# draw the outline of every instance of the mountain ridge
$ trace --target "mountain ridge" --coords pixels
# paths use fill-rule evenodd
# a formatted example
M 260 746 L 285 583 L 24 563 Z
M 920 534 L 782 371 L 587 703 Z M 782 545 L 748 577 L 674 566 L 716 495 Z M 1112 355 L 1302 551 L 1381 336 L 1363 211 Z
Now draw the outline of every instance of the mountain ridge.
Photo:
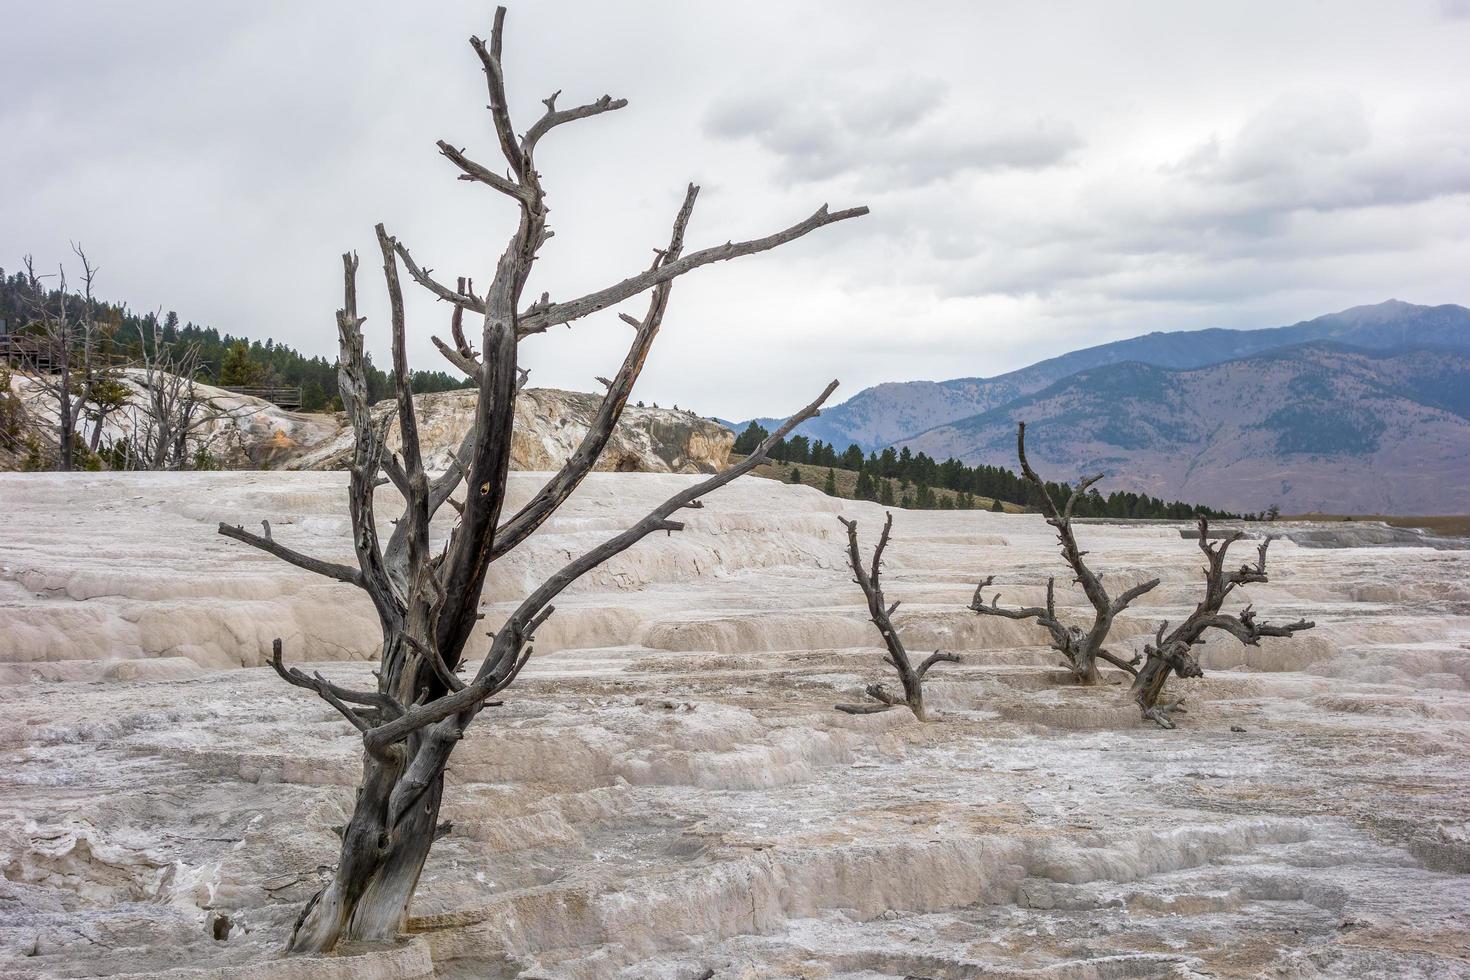
M 1377 351 L 1329 340 L 1286 346 L 1194 368 L 1167 368 L 1131 360 L 1086 369 L 990 411 L 934 427 L 899 444 L 942 460 L 952 455 L 968 463 L 1013 464 L 1015 424 L 1028 422 L 1028 455 L 1048 479 L 1073 480 L 1088 472 L 1105 471 L 1108 487 L 1183 499 L 1236 510 L 1258 510 L 1274 504 L 1289 512 L 1446 514 L 1470 512 L 1470 351 L 1432 344 Z
M 1409 345 L 1470 348 L 1470 309 L 1452 303 L 1426 307 L 1391 298 L 1383 303 L 1359 306 L 1284 326 L 1248 330 L 1215 328 L 1187 331 L 1160 331 L 1068 352 L 995 377 L 965 377 L 942 381 L 887 382 L 866 388 L 802 426 L 802 434 L 843 447 L 854 442 L 866 450 L 885 448 L 942 425 L 983 413 L 1040 390 L 1080 370 L 1131 360 L 1162 367 L 1191 368 L 1243 357 L 1266 350 L 1318 340 L 1337 340 L 1367 349 L 1380 350 Z M 768 428 L 781 419 L 753 419 Z M 750 423 L 728 423 L 738 431 Z

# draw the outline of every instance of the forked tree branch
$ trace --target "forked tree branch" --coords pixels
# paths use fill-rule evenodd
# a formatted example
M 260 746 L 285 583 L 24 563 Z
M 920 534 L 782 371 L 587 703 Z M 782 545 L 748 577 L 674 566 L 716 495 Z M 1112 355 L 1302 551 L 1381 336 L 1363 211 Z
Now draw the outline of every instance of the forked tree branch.
M 231 526 L 223 522 L 218 525 L 218 533 L 242 542 L 281 559 L 299 568 L 342 582 L 362 587 L 363 583 L 360 571 L 349 566 L 312 557 L 285 546 L 268 537 L 247 531 L 241 526 Z
M 280 637 L 273 640 L 270 665 L 281 678 L 291 685 L 315 692 L 345 716 L 356 727 L 365 732 L 372 728 L 361 715 L 347 707 L 348 702 L 377 709 L 388 720 L 399 717 L 403 714 L 403 706 L 394 699 L 379 692 L 358 691 L 333 684 L 322 677 L 320 673 L 308 676 L 298 668 L 284 666 L 283 661 L 283 644 Z
M 777 233 L 757 239 L 705 248 L 674 261 L 627 278 L 611 286 L 566 302 L 538 304 L 521 312 L 517 318 L 517 334 L 523 337 L 543 332 L 551 326 L 570 322 L 609 307 L 705 265 L 767 251 L 802 237 L 817 229 L 836 222 L 867 214 L 870 210 L 864 206 L 831 213 L 825 205 L 810 217 Z M 485 313 L 485 300 L 452 289 L 439 282 L 413 262 L 406 249 L 400 249 L 399 254 L 411 276 L 424 287 L 441 299 L 477 313 Z
M 1203 515 L 1198 518 L 1198 543 L 1208 562 L 1204 569 L 1205 595 L 1190 615 L 1166 636 L 1167 621 L 1159 626 L 1153 642 L 1144 646 L 1146 659 L 1143 669 L 1138 672 L 1132 688 L 1143 715 L 1163 728 L 1173 728 L 1171 713 L 1183 710 L 1179 702 L 1165 705 L 1159 699 L 1170 673 L 1186 678 L 1203 676 L 1203 669 L 1192 651 L 1212 628 L 1227 632 L 1246 645 L 1255 646 L 1264 636 L 1289 637 L 1298 632 L 1314 628 L 1314 622 L 1303 619 L 1288 624 L 1276 625 L 1258 622 L 1249 604 L 1238 615 L 1221 612 L 1226 599 L 1241 585 L 1268 582 L 1267 555 L 1273 537 L 1267 536 L 1257 548 L 1257 559 L 1254 565 L 1243 563 L 1237 570 L 1227 571 L 1225 565 L 1231 545 L 1245 537 L 1242 531 L 1231 532 L 1216 545 L 1210 544 L 1208 519 Z
M 847 542 L 846 553 L 854 581 L 864 594 L 870 618 L 883 640 L 887 653 L 884 659 L 898 674 L 903 690 L 903 697 L 892 695 L 880 684 L 867 685 L 865 693 L 881 703 L 881 707 L 840 703 L 835 706 L 840 711 L 851 714 L 866 714 L 905 704 L 920 721 L 927 721 L 922 692 L 923 678 L 930 668 L 941 662 L 960 663 L 958 654 L 936 651 L 915 668 L 890 617 L 900 603 L 888 604 L 882 588 L 881 569 L 883 555 L 890 541 L 893 521 L 891 512 L 887 515 L 870 563 L 866 568 L 861 554 L 857 533 L 858 522 L 838 515 L 838 520 L 846 530 Z
M 765 461 L 771 448 L 800 423 L 819 414 L 820 408 L 838 385 L 833 380 L 816 400 L 791 417 L 741 462 L 673 496 L 627 530 L 569 563 L 526 597 L 497 633 L 474 681 L 464 689 L 409 710 L 403 717 L 367 733 L 368 742 L 381 747 L 409 736 L 413 731 L 473 708 L 505 687 L 523 665 L 536 627 L 550 614 L 552 600 L 574 581 L 655 531 L 680 531 L 685 525 L 669 518 L 680 509 L 702 507 L 701 498 L 735 480 Z
M 565 501 L 591 470 L 610 440 L 662 323 L 672 288 L 671 280 L 654 288 L 647 313 L 636 325 L 634 340 L 615 378 L 610 381 L 607 391 L 581 442 L 560 470 L 540 491 L 497 531 L 492 555 L 498 558 L 515 548 Z M 691 183 L 674 222 L 668 247 L 656 253 L 652 268 L 656 269 L 677 259 L 683 248 L 683 239 L 700 188 Z
M 1099 678 L 1094 661 L 1101 659 L 1133 674 L 1137 673 L 1134 662 L 1124 661 L 1105 650 L 1104 645 L 1116 617 L 1142 596 L 1158 586 L 1159 580 L 1155 578 L 1129 588 L 1116 599 L 1111 598 L 1101 579 L 1084 560 L 1087 553 L 1079 547 L 1073 529 L 1074 507 L 1103 476 L 1099 474 L 1086 477 L 1071 489 L 1063 505 L 1059 508 L 1046 483 L 1031 466 L 1025 450 L 1025 422 L 1020 422 L 1017 434 L 1017 452 L 1024 479 L 1031 485 L 1047 522 L 1056 532 L 1062 555 L 1094 609 L 1093 622 L 1087 630 L 1062 623 L 1056 616 L 1054 580 L 1049 578 L 1046 609 L 1030 607 L 1014 610 L 1000 608 L 998 595 L 986 604 L 982 591 L 993 582 L 992 576 L 979 584 L 969 607 L 978 614 L 1003 617 L 1015 620 L 1033 619 L 1046 628 L 1052 637 L 1052 647 L 1062 654 L 1075 678 L 1081 683 L 1096 683 Z

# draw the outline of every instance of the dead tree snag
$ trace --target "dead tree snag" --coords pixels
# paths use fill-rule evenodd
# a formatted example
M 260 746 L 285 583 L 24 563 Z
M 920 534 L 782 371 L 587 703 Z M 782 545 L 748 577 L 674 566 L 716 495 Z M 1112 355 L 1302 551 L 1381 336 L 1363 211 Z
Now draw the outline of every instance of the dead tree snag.
M 1254 646 L 1265 636 L 1287 637 L 1314 627 L 1314 622 L 1302 620 L 1280 626 L 1258 622 L 1249 604 L 1237 614 L 1222 613 L 1223 605 L 1236 588 L 1249 584 L 1267 582 L 1267 552 L 1273 537 L 1267 536 L 1258 547 L 1256 564 L 1243 563 L 1237 570 L 1226 571 L 1225 563 L 1229 547 L 1244 536 L 1240 530 L 1228 535 L 1217 545 L 1210 545 L 1208 519 L 1202 516 L 1198 520 L 1200 549 L 1206 554 L 1205 596 L 1190 615 L 1177 627 L 1166 635 L 1167 621 L 1159 626 L 1153 643 L 1145 645 L 1146 661 L 1134 680 L 1132 691 L 1144 717 L 1167 729 L 1175 727 L 1170 715 L 1185 712 L 1181 699 L 1163 704 L 1160 699 L 1166 681 L 1171 673 L 1183 678 L 1204 676 L 1202 667 L 1191 651 L 1212 628 L 1232 634 L 1244 644 Z
M 536 630 L 553 611 L 552 600 L 574 580 L 654 532 L 682 530 L 672 515 L 757 466 L 777 440 L 817 412 L 837 382 L 781 427 L 746 460 L 675 495 L 627 530 L 565 565 L 524 598 L 497 633 L 470 679 L 460 679 L 489 565 L 519 545 L 560 507 L 587 475 L 610 438 L 664 317 L 674 278 L 704 264 L 775 247 L 825 225 L 866 213 L 866 207 L 830 213 L 825 206 L 804 222 L 767 238 L 683 255 L 683 241 L 698 189 L 690 185 L 667 244 L 644 272 L 578 299 L 555 304 L 545 295 L 526 306 L 522 297 L 539 250 L 551 235 L 536 154 L 542 137 L 564 124 L 620 109 L 627 103 L 606 96 L 574 109 L 558 109 L 553 95 L 540 119 L 518 137 L 508 113 L 501 55 L 505 9 L 497 10 L 490 40 L 470 39 L 488 81 L 490 118 L 507 168 L 503 175 L 442 141 L 439 148 L 463 175 L 508 197 L 519 211 L 519 222 L 482 295 L 466 279 L 449 290 L 414 262 L 407 248 L 378 224 L 377 239 L 389 303 L 396 413 L 376 422 L 369 410 L 362 326 L 357 310 L 356 255 L 344 255 L 344 304 L 338 315 L 340 395 L 356 436 L 349 471 L 348 502 L 356 561 L 350 565 L 313 558 L 266 534 L 221 523 L 220 533 L 365 592 L 381 621 L 382 644 L 376 689 L 356 690 L 284 665 L 278 642 L 271 663 L 283 679 L 326 700 L 359 732 L 363 742 L 362 779 L 331 882 L 306 906 L 289 942 L 293 952 L 327 951 L 348 940 L 389 941 L 399 932 L 439 825 L 445 764 L 479 711 L 516 679 L 530 657 Z M 525 376 L 517 361 L 520 340 L 647 291 L 650 299 L 643 317 L 621 316 L 635 331 L 630 348 L 582 442 L 557 474 L 523 507 L 504 515 L 515 399 Z M 451 304 L 451 344 L 438 340 L 439 350 L 479 385 L 474 420 L 446 472 L 432 476 L 424 470 L 406 354 L 406 323 L 399 276 L 400 264 L 415 281 Z M 386 541 L 381 537 L 374 496 L 385 485 L 405 499 L 405 512 Z M 430 546 L 430 522 L 446 502 L 458 515 L 442 550 Z M 484 317 L 479 349 L 472 347 L 462 325 L 465 310 Z M 402 452 L 387 450 L 387 428 L 396 420 Z
M 40 351 L 45 353 L 46 365 L 36 364 L 36 382 L 56 406 L 57 470 L 70 471 L 76 467 L 79 451 L 87 448 L 80 431 L 94 388 L 111 377 L 101 368 L 96 356 L 99 330 L 93 286 L 97 271 L 79 244 L 71 245 L 82 266 L 82 291 L 76 297 L 69 294 L 65 267 L 59 268 L 54 305 L 42 281 L 48 276 L 37 275 L 31 255 L 24 256 L 27 302 L 39 333 Z
M 1087 552 L 1079 548 L 1072 526 L 1074 505 L 1104 474 L 1083 478 L 1059 508 L 1046 484 L 1030 465 L 1025 452 L 1025 425 L 1023 421 L 1018 427 L 1017 450 L 1024 479 L 1034 488 L 1047 522 L 1056 530 L 1062 556 L 1094 609 L 1093 621 L 1087 629 L 1062 622 L 1055 611 L 1055 577 L 1048 579 L 1046 607 L 1001 608 L 998 593 L 987 603 L 982 594 L 994 582 L 994 576 L 988 577 L 978 584 L 970 608 L 978 614 L 1021 620 L 1033 619 L 1051 634 L 1053 648 L 1059 652 L 1076 682 L 1093 686 L 1100 682 L 1097 661 L 1102 660 L 1136 677 L 1139 658 L 1125 661 L 1107 650 L 1104 645 L 1116 617 L 1140 597 L 1156 587 L 1160 581 L 1155 578 L 1128 589 L 1115 599 L 1110 596 L 1101 579 L 1084 561 Z
M 847 532 L 847 556 L 856 584 L 863 590 L 867 603 L 870 617 L 883 639 L 888 652 L 883 661 L 896 669 L 902 688 L 902 696 L 890 692 L 881 683 L 869 684 L 864 691 L 876 704 L 837 704 L 836 709 L 852 714 L 874 713 L 906 705 L 920 722 L 927 721 L 922 688 L 923 681 L 930 668 L 941 662 L 959 663 L 961 659 L 958 654 L 936 651 L 916 667 L 912 664 L 898 631 L 891 622 L 891 615 L 900 606 L 898 600 L 888 605 L 881 584 L 881 565 L 883 554 L 889 542 L 893 518 L 888 513 L 870 565 L 865 567 L 859 548 L 857 533 L 857 521 L 839 517 Z

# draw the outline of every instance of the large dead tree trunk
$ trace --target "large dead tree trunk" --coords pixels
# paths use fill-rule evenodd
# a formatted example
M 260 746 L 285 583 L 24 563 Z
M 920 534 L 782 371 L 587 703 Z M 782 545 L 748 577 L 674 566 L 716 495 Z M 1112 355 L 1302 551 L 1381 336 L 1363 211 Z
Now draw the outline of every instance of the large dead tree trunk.
M 1087 553 L 1079 548 L 1072 526 L 1074 506 L 1104 474 L 1086 477 L 1072 489 L 1059 509 L 1046 484 L 1029 464 L 1025 449 L 1025 422 L 1018 426 L 1017 451 L 1024 478 L 1033 486 L 1048 524 L 1056 530 L 1062 555 L 1094 609 L 1093 621 L 1086 630 L 1076 625 L 1064 623 L 1057 616 L 1055 605 L 1055 578 L 1048 578 L 1046 607 L 1001 608 L 998 593 L 987 603 L 983 596 L 984 590 L 993 584 L 994 576 L 988 577 L 978 584 L 970 608 L 978 614 L 1021 620 L 1034 620 L 1049 631 L 1052 639 L 1051 646 L 1063 656 L 1064 663 L 1077 683 L 1094 686 L 1100 682 L 1098 660 L 1104 661 L 1136 677 L 1138 658 L 1124 660 L 1110 652 L 1104 645 L 1116 617 L 1141 596 L 1158 586 L 1159 580 L 1155 578 L 1130 588 L 1113 600 L 1100 579 L 1083 560 Z
M 1223 605 L 1236 588 L 1247 584 L 1267 582 L 1267 552 L 1273 537 L 1267 536 L 1258 547 L 1256 564 L 1243 563 L 1236 571 L 1225 570 L 1225 563 L 1229 547 L 1244 536 L 1240 530 L 1228 535 L 1217 545 L 1210 545 L 1208 519 L 1202 516 L 1198 518 L 1199 545 L 1208 560 L 1204 570 L 1206 594 L 1190 615 L 1166 636 L 1167 621 L 1159 626 L 1153 643 L 1145 645 L 1145 663 L 1135 678 L 1132 689 L 1143 716 L 1164 728 L 1175 728 L 1171 715 L 1185 711 L 1181 699 L 1168 703 L 1160 701 L 1164 686 L 1171 673 L 1186 678 L 1203 676 L 1202 668 L 1192 651 L 1212 628 L 1234 635 L 1243 644 L 1254 646 L 1265 636 L 1287 637 L 1314 627 L 1315 623 L 1303 619 L 1283 626 L 1257 622 L 1249 604 L 1237 614 L 1222 613 Z
M 285 681 L 318 694 L 359 730 L 364 744 L 362 779 L 332 880 L 305 908 L 288 945 L 296 952 L 330 951 L 342 940 L 390 941 L 400 930 L 433 840 L 449 829 L 438 820 L 446 761 L 486 702 L 513 682 L 529 659 L 536 630 L 553 611 L 552 600 L 577 578 L 656 531 L 682 530 L 672 515 L 759 465 L 775 442 L 817 412 L 837 382 L 782 426 L 745 461 L 675 495 L 627 530 L 569 563 L 526 597 L 498 630 L 472 679 L 460 679 L 488 566 L 520 544 L 564 502 L 591 469 L 613 432 L 664 316 L 673 278 L 710 262 L 770 249 L 830 223 L 866 213 L 866 207 L 831 213 L 824 206 L 807 220 L 766 238 L 683 254 L 683 240 L 698 189 L 690 185 L 667 244 L 644 272 L 578 299 L 554 304 L 547 295 L 523 307 L 522 294 L 538 252 L 551 233 L 535 155 L 542 137 L 561 125 L 621 108 L 627 103 L 606 96 L 577 108 L 558 109 L 553 94 L 539 120 L 517 138 L 506 105 L 501 53 L 504 8 L 497 10 L 490 40 L 470 39 L 487 77 L 490 114 L 508 175 L 475 162 L 445 141 L 438 146 L 468 180 L 488 186 L 515 201 L 521 219 L 483 295 L 462 279 L 453 290 L 439 283 L 379 224 L 377 236 L 390 307 L 397 412 L 377 424 L 369 411 L 362 330 L 356 299 L 357 257 L 344 255 L 344 306 L 338 313 L 340 393 L 356 437 L 349 473 L 349 508 L 357 566 L 313 559 L 264 535 L 221 523 L 218 531 L 304 568 L 362 589 L 375 606 L 383 632 L 376 689 L 350 689 L 284 664 L 279 640 L 271 664 Z M 632 344 L 586 436 L 565 466 L 518 512 L 504 516 L 515 399 L 525 376 L 517 364 L 520 339 L 651 290 L 644 317 L 621 316 L 635 330 Z M 444 356 L 479 383 L 475 418 L 447 472 L 432 477 L 424 471 L 408 368 L 399 263 L 417 282 L 452 305 L 451 344 L 434 338 Z M 388 541 L 381 540 L 374 502 L 379 484 L 391 485 L 407 504 Z M 430 548 L 430 522 L 445 502 L 459 514 L 443 548 Z M 461 321 L 466 310 L 484 315 L 480 349 L 470 346 Z M 402 454 L 386 449 L 387 426 L 397 420 Z M 450 497 L 462 483 L 467 490 L 459 500 Z
M 912 664 L 898 631 L 891 622 L 891 615 L 900 606 L 898 600 L 888 605 L 881 584 L 881 565 L 883 554 L 889 542 L 893 519 L 888 512 L 869 567 L 864 566 L 857 535 L 857 521 L 839 517 L 847 532 L 847 556 L 856 583 L 865 594 L 870 618 L 883 638 L 887 653 L 883 660 L 898 673 L 903 696 L 889 692 L 881 683 L 869 684 L 864 691 L 876 704 L 837 704 L 836 709 L 852 714 L 875 713 L 906 705 L 920 722 L 928 721 L 924 704 L 922 683 L 927 673 L 937 662 L 960 663 L 960 655 L 936 651 L 916 667 Z

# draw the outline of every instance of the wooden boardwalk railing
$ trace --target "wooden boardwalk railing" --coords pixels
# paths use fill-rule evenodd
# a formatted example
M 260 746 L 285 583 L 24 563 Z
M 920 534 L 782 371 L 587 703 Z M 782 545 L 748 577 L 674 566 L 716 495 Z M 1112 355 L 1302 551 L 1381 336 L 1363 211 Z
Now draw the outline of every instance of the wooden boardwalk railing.
M 301 387 L 251 387 L 219 386 L 224 390 L 271 402 L 281 408 L 291 411 L 300 411 L 303 401 L 303 391 Z

